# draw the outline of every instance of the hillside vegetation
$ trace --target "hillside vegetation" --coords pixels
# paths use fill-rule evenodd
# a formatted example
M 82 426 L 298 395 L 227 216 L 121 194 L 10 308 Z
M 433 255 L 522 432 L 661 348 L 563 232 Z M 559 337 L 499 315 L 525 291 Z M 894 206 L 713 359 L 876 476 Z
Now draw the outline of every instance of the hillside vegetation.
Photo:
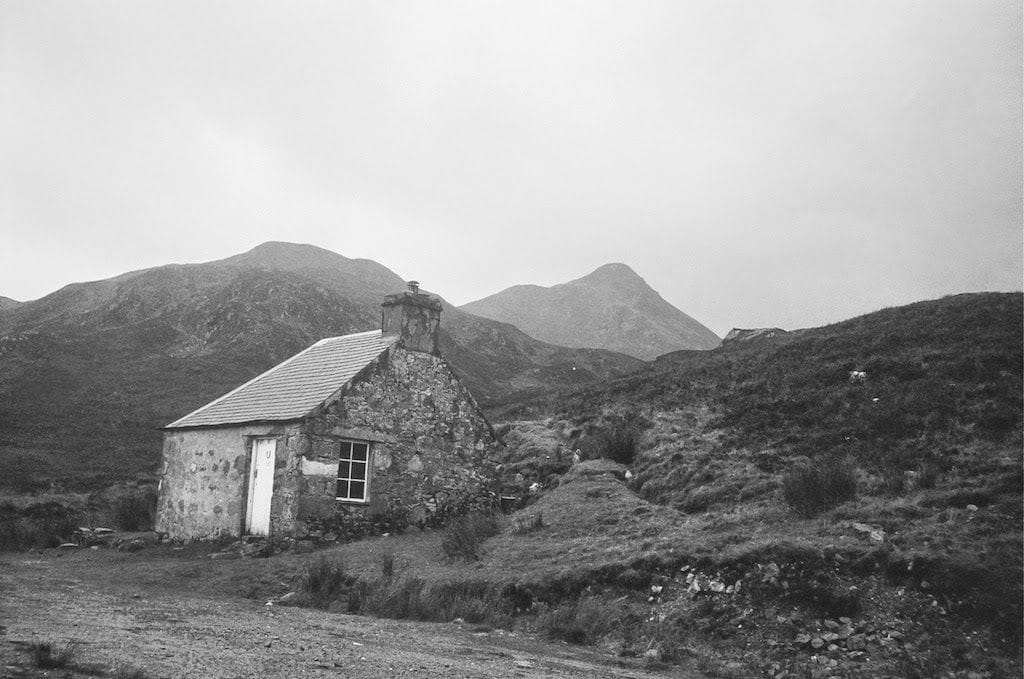
M 660 358 L 644 371 L 603 385 L 501 406 L 517 440 L 526 437 L 553 459 L 572 453 L 613 458 L 630 465 L 629 489 L 643 499 L 711 524 L 698 530 L 707 543 L 731 546 L 710 559 L 719 570 L 735 567 L 727 553 L 754 549 L 777 550 L 771 562 L 838 595 L 840 583 L 876 593 L 851 604 L 861 614 L 905 620 L 907 632 L 919 637 L 919 659 L 893 676 L 930 676 L 947 662 L 976 668 L 981 646 L 960 647 L 961 660 L 948 656 L 951 638 L 981 634 L 1019 663 L 1022 610 L 1022 296 L 1018 294 L 968 294 L 888 309 L 833 325 L 763 340 L 729 344 L 710 352 L 680 352 Z M 907 591 L 932 596 L 944 615 L 945 642 L 936 647 L 937 622 L 918 620 L 897 605 Z M 519 461 L 525 480 L 554 484 L 561 469 Z M 691 530 L 676 548 L 700 560 Z

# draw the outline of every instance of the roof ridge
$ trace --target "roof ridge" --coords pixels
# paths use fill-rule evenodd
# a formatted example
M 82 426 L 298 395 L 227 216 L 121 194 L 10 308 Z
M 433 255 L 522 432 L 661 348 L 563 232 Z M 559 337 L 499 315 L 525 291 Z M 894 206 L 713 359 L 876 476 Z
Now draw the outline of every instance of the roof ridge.
M 382 334 L 382 330 L 372 330 L 336 337 L 322 339 L 303 350 L 279 363 L 212 401 L 168 424 L 165 428 L 172 428 L 184 421 L 210 408 L 252 384 L 288 365 L 317 347 L 328 341 L 359 335 L 369 335 L 373 333 Z
M 383 335 L 383 331 L 380 329 L 374 329 L 376 330 L 364 331 L 338 336 L 322 338 L 308 348 L 315 347 L 331 341 L 348 338 L 366 335 L 367 336 L 374 334 L 379 335 Z

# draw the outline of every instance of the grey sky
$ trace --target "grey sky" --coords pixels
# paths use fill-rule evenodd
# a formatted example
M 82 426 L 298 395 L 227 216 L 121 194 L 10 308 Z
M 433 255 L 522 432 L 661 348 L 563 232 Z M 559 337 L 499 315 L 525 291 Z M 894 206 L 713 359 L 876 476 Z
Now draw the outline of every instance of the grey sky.
M 964 291 L 1022 289 L 1022 27 L 1020 2 L 939 1 L 563 2 L 60 2 L 5 0 L 0 9 L 0 294 L 23 300 L 42 296 L 69 282 L 104 278 L 136 268 L 225 257 L 269 239 L 311 243 L 351 256 L 373 259 L 459 304 L 519 283 L 553 284 L 576 278 L 609 261 L 626 261 L 669 301 L 721 334 L 734 326 L 810 327 L 887 306 Z

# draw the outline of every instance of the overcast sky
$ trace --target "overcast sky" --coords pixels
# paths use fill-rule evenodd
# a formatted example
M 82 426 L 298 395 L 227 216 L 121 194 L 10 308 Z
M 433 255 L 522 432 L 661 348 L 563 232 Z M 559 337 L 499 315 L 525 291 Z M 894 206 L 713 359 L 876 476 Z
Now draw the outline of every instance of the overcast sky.
M 187 2 L 0 1 L 0 294 L 22 300 L 38 298 L 66 284 L 167 263 L 217 260 L 271 239 L 312 243 L 351 257 L 371 258 L 460 305 L 518 283 L 554 284 L 576 278 L 609 261 L 627 262 L 669 301 L 722 335 L 733 327 L 809 327 L 898 304 L 965 291 L 1022 289 L 1022 24 L 1020 2 L 939 1 L 561 2 Z

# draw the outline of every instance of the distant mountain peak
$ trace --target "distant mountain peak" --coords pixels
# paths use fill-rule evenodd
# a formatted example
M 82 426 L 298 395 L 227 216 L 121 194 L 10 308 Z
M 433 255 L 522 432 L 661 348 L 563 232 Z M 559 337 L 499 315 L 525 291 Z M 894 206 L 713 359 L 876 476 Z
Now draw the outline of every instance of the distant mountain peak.
M 669 303 L 626 263 L 615 262 L 603 265 L 581 278 L 548 287 L 529 285 L 514 286 L 489 297 L 464 305 L 463 310 L 488 318 L 513 324 L 534 338 L 564 346 L 608 349 L 646 360 L 678 349 L 710 349 L 719 345 L 720 340 L 713 332 Z
M 587 275 L 561 285 L 582 285 L 628 291 L 632 294 L 648 294 L 661 297 L 635 270 L 625 263 L 616 262 L 602 265 Z
M 589 276 L 598 275 L 613 274 L 620 275 L 624 274 L 639 277 L 639 275 L 627 264 L 620 262 L 612 262 L 603 265 L 594 270 Z
M 348 262 L 353 261 L 339 254 L 312 244 L 296 243 L 281 241 L 266 241 L 243 253 L 229 257 L 221 261 L 228 264 L 259 265 L 277 268 L 313 268 L 334 263 Z

